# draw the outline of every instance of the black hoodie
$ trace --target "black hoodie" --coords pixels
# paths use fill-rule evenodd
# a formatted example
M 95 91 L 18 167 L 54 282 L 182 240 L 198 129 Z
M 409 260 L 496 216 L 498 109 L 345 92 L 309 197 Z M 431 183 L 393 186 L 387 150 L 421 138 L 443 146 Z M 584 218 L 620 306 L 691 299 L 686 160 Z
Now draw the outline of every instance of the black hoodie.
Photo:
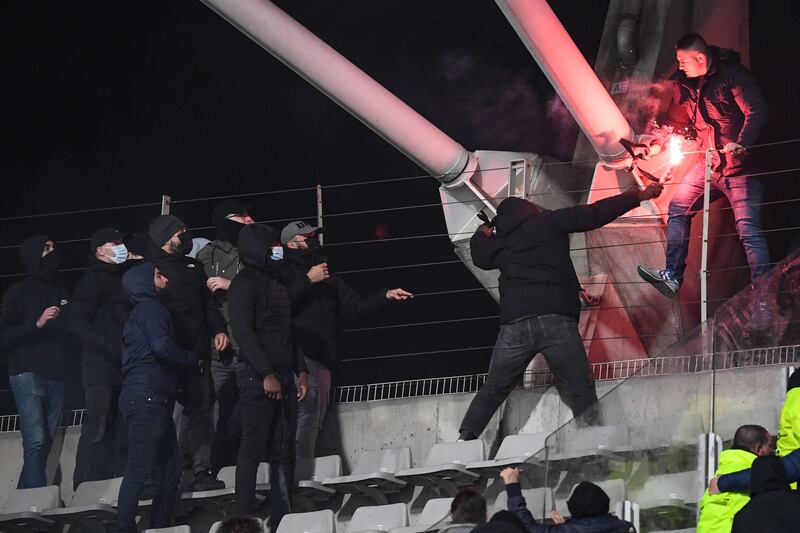
M 20 256 L 29 276 L 6 289 L 3 299 L 2 316 L 0 323 L 0 346 L 9 356 L 9 376 L 27 372 L 34 372 L 58 381 L 65 381 L 72 363 L 72 340 L 63 317 L 50 320 L 42 329 L 36 327 L 36 322 L 47 307 L 60 306 L 63 314 L 69 301 L 69 293 L 58 285 L 57 277 L 56 250 L 44 258 L 40 256 L 49 237 L 37 235 L 26 240 L 20 247 Z
M 502 325 L 522 318 L 551 314 L 560 314 L 579 318 L 580 306 L 579 297 L 580 285 L 570 257 L 569 233 L 598 229 L 639 204 L 638 191 L 630 191 L 591 204 L 565 208 L 553 211 L 540 210 L 528 201 L 518 198 L 508 198 L 501 203 L 494 221 L 497 234 L 486 236 L 480 228 L 470 240 L 472 260 L 475 266 L 485 270 L 499 269 L 500 315 Z
M 800 531 L 800 499 L 795 491 L 790 490 L 786 473 L 779 457 L 775 456 L 758 457 L 753 463 L 750 476 L 750 491 L 751 499 L 734 517 L 731 533 L 795 533 Z
M 272 244 L 278 241 L 279 233 L 273 228 L 256 224 L 244 226 L 239 235 L 238 246 L 240 260 L 246 266 L 232 280 L 228 293 L 228 302 L 231 328 L 239 346 L 239 360 L 262 379 L 271 373 L 287 377 L 293 372 L 308 371 L 303 357 L 298 355 L 293 336 L 290 300 L 286 287 L 275 279 L 275 268 L 268 263 Z

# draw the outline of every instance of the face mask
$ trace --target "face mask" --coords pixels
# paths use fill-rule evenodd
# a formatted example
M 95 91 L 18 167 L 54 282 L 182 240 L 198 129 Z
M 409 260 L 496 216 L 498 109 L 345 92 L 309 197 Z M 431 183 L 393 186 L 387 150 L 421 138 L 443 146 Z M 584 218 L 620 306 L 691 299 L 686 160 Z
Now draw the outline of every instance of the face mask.
M 191 252 L 193 247 L 192 237 L 191 233 L 187 231 L 182 233 L 178 236 L 180 243 L 176 249 L 177 254 L 182 255 L 187 255 Z
M 110 258 L 113 263 L 118 264 L 124 263 L 128 257 L 128 250 L 124 244 L 120 244 L 111 247 L 112 254 Z
M 56 276 L 60 267 L 60 257 L 58 251 L 54 250 L 41 258 L 39 272 L 39 276 L 44 279 L 50 280 L 55 279 Z
M 275 261 L 280 261 L 284 259 L 284 251 L 282 246 L 273 246 L 271 249 L 271 254 L 269 259 Z

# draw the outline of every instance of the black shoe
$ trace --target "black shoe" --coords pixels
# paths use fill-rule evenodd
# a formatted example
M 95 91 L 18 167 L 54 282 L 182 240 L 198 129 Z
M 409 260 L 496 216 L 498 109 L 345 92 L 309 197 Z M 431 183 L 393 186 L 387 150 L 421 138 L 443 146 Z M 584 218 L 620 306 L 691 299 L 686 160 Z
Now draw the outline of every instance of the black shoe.
M 192 486 L 192 491 L 203 491 L 216 490 L 225 488 L 224 482 L 215 478 L 211 471 L 202 471 L 195 474 Z

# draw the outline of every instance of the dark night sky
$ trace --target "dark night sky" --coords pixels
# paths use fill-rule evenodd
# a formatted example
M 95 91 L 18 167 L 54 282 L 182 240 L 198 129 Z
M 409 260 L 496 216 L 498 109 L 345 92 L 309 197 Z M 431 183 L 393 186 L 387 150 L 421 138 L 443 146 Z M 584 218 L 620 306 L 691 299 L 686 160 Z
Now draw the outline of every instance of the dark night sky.
M 411 162 L 196 0 L 47 2 L 16 0 L 4 3 L 0 34 L 1 112 L 0 174 L 3 185 L 1 217 L 158 201 L 164 192 L 177 200 L 422 175 Z M 468 149 L 509 149 L 570 158 L 571 147 L 558 142 L 564 126 L 552 120 L 553 90 L 494 3 L 487 0 L 393 1 L 335 1 L 275 2 Z M 751 2 L 751 46 L 753 69 L 775 113 L 763 141 L 800 136 L 794 53 L 798 45 L 798 7 L 776 14 L 771 3 Z M 494 319 L 459 326 L 400 328 L 346 336 L 345 356 L 378 355 L 492 344 L 497 325 Z M 44 231 L 61 240 L 86 237 L 95 228 L 111 223 L 125 230 L 141 230 L 159 208 L 146 208 L 0 223 L 0 246 L 13 245 L 32 233 Z M 455 259 L 446 237 L 331 247 L 330 256 L 334 271 Z M 440 206 L 388 213 L 327 218 L 329 243 L 375 239 L 380 227 L 391 237 L 444 233 Z M 341 369 L 342 381 L 392 380 L 417 375 L 447 375 L 485 371 L 488 350 L 380 361 Z M 390 184 L 326 189 L 325 206 L 327 214 L 439 202 L 434 179 L 424 179 Z M 406 307 L 393 309 L 365 325 L 415 322 L 492 315 L 498 310 L 484 292 L 421 298 Z M 479 286 L 460 264 L 434 268 L 393 270 L 347 276 L 361 290 L 400 284 L 419 293 Z M 600 39 L 608 1 L 551 1 L 562 22 L 591 63 Z M 313 191 L 251 197 L 259 220 L 308 217 L 315 213 Z M 192 226 L 207 226 L 213 201 L 176 204 L 172 210 Z M 20 272 L 15 249 L 0 249 L 0 275 Z M 800 167 L 795 147 L 780 152 L 770 168 Z M 795 209 L 772 214 L 772 227 L 796 225 Z M 83 261 L 86 242 L 69 246 L 73 267 Z M 776 198 L 798 187 L 781 185 L 770 192 Z M 785 241 L 772 239 L 773 253 L 783 255 Z M 0 277 L 0 290 L 14 280 Z

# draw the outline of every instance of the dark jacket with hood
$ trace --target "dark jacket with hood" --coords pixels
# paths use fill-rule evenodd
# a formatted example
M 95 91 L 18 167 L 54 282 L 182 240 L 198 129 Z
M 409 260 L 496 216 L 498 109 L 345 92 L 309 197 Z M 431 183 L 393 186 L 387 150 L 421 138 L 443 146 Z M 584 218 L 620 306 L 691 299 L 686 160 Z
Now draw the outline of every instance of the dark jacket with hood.
M 501 203 L 494 220 L 495 234 L 486 236 L 480 228 L 470 240 L 472 260 L 475 266 L 485 270 L 499 269 L 500 315 L 502 325 L 524 318 L 549 314 L 562 314 L 578 319 L 580 310 L 579 292 L 580 285 L 570 257 L 569 233 L 598 229 L 639 204 L 638 191 L 631 191 L 590 204 L 560 209 L 553 211 L 541 210 L 529 202 L 519 198 L 508 198 Z
M 718 150 L 731 141 L 747 147 L 755 144 L 768 118 L 767 105 L 751 73 L 742 65 L 740 55 L 732 50 L 711 46 L 709 70 L 705 76 L 690 79 L 679 69 L 671 78 L 673 85 L 673 96 L 667 119 L 667 123 L 680 128 L 691 124 L 698 130 L 707 130 L 706 125 L 710 127 L 713 143 Z M 719 154 L 722 158 L 717 167 L 724 175 L 734 175 L 742 172 L 746 161 L 747 155 Z
M 779 458 L 775 456 L 764 456 L 756 459 L 753 464 L 750 482 L 750 491 L 751 499 L 734 517 L 731 533 L 795 533 L 800 531 L 800 498 L 795 492 L 790 490 L 786 474 Z
M 342 320 L 359 320 L 376 313 L 390 304 L 386 297 L 387 289 L 383 288 L 365 297 L 361 296 L 339 276 L 333 276 L 322 282 L 311 284 L 307 276 L 308 269 L 320 262 L 321 249 L 317 248 L 306 250 L 298 250 L 285 247 L 285 264 L 289 267 L 289 278 L 287 282 L 292 299 L 293 320 L 296 336 L 305 356 L 329 366 L 334 364 L 340 359 L 337 347 L 337 338 Z
M 568 507 L 572 515 L 564 524 L 548 526 L 537 523 L 528 509 L 519 484 L 513 483 L 506 486 L 508 510 L 517 515 L 523 522 L 528 533 L 636 533 L 635 527 L 629 522 L 620 519 L 608 513 L 609 507 L 609 498 L 602 489 L 591 483 L 581 483 L 573 492 L 568 501 Z
M 136 263 L 126 261 L 121 264 L 111 264 L 95 259 L 87 268 L 74 290 L 69 308 L 69 321 L 71 330 L 82 344 L 81 354 L 82 383 L 85 388 L 96 385 L 120 386 L 121 380 L 122 330 L 131 308 L 130 301 L 122 289 L 122 275 Z
M 245 267 L 233 280 L 228 291 L 228 301 L 231 327 L 239 345 L 239 361 L 261 379 L 271 374 L 287 377 L 294 373 L 307 371 L 305 361 L 296 348 L 292 328 L 290 299 L 286 287 L 275 279 L 275 267 L 268 263 L 272 245 L 278 238 L 278 232 L 271 227 L 251 224 L 241 230 L 238 243 L 239 255 Z
M 58 381 L 65 381 L 70 369 L 78 360 L 73 361 L 74 347 L 67 323 L 62 315 L 47 322 L 43 328 L 37 328 L 36 322 L 47 307 L 58 306 L 65 312 L 69 302 L 69 293 L 58 284 L 58 253 L 56 249 L 42 259 L 41 255 L 49 236 L 38 235 L 25 240 L 20 247 L 20 256 L 29 276 L 6 289 L 3 297 L 2 316 L 0 323 L 0 347 L 9 357 L 9 376 L 32 371 Z
M 193 353 L 178 346 L 174 339 L 171 315 L 158 298 L 154 284 L 154 265 L 150 263 L 142 263 L 129 269 L 122 277 L 122 285 L 133 306 L 123 329 L 122 373 L 123 379 L 123 391 L 155 391 L 172 398 L 176 391 L 178 374 L 197 367 L 197 359 Z

